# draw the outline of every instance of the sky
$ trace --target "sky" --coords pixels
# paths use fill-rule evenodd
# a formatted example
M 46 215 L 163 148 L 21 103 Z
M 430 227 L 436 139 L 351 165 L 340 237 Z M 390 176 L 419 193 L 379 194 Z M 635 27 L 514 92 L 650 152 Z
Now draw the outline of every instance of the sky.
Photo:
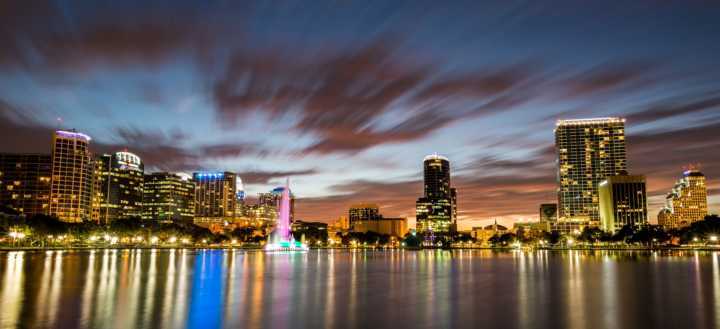
M 488 223 L 538 220 L 538 204 L 556 201 L 556 169 L 553 130 L 558 119 L 625 116 L 629 172 L 647 176 L 650 221 L 654 222 L 666 194 L 688 165 L 697 166 L 707 175 L 711 213 L 720 211 L 720 4 L 713 1 L 322 1 L 0 1 L 0 152 L 49 152 L 52 129 L 75 129 L 93 136 L 92 149 L 97 153 L 127 150 L 142 157 L 147 172 L 217 170 L 238 172 L 250 196 L 282 184 L 289 176 L 296 201 L 297 219 L 330 221 L 345 213 L 352 203 L 375 202 L 386 217 L 404 216 L 414 222 L 414 203 L 422 193 L 422 158 L 437 152 L 451 159 L 452 185 L 458 189 L 459 227 L 463 229 Z

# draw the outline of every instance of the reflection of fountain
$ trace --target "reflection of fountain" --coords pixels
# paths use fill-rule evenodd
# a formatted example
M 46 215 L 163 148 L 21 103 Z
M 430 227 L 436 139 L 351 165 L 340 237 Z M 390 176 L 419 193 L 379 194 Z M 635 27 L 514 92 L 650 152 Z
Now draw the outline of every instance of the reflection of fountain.
M 290 229 L 290 195 L 289 182 L 286 182 L 286 186 L 282 192 L 278 212 L 278 218 L 276 228 L 271 234 L 268 242 L 265 247 L 265 250 L 270 251 L 301 251 L 308 250 L 307 246 L 300 242 L 295 241 Z

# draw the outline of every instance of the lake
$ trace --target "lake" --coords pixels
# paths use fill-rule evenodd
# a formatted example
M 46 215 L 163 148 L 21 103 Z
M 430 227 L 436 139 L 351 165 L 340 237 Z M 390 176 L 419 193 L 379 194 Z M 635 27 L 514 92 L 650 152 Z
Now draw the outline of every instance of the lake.
M 267 254 L 260 251 L 160 249 L 156 250 L 0 251 L 0 327 L 53 328 L 476 328 L 642 328 L 703 328 L 720 327 L 720 253 L 684 251 L 658 252 L 598 251 L 514 251 L 466 250 L 386 251 L 312 250 L 306 253 L 283 253 Z

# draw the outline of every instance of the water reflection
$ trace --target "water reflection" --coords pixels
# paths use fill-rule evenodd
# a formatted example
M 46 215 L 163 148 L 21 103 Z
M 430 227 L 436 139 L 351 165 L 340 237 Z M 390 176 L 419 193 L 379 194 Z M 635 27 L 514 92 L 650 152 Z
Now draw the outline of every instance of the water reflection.
M 125 250 L 10 252 L 0 252 L 0 328 L 26 327 L 113 328 L 213 328 L 220 327 L 325 328 L 348 327 L 364 328 L 431 327 L 559 327 L 572 328 L 697 327 L 720 326 L 720 254 L 703 252 L 548 252 L 439 251 L 312 251 L 301 254 L 267 254 L 260 252 L 170 249 L 166 250 Z

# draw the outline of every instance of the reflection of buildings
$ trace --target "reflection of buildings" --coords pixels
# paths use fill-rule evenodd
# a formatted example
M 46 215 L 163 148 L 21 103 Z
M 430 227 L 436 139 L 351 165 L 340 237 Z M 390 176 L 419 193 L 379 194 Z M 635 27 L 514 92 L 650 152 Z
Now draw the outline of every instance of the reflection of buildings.
M 602 118 L 597 119 L 559 120 L 555 129 L 556 147 L 558 158 L 558 207 L 560 220 L 581 221 L 590 221 L 589 225 L 598 225 L 600 220 L 599 209 L 598 184 L 608 176 L 617 175 L 626 170 L 625 120 L 620 118 Z
M 450 164 L 447 158 L 435 154 L 427 156 L 423 161 L 424 167 L 424 196 L 417 200 L 416 205 L 417 232 L 427 236 L 440 235 L 447 235 L 455 231 L 456 227 L 455 216 L 457 212 L 456 207 L 456 193 L 452 192 L 450 181 Z
M 28 216 L 38 214 L 48 214 L 49 210 L 50 196 L 51 164 L 51 156 L 43 154 L 12 154 L 0 153 L 0 205 L 11 208 L 20 213 Z
M 351 231 L 364 233 L 369 232 L 400 237 L 404 236 L 407 232 L 407 218 L 384 218 L 380 213 L 377 204 L 363 203 L 351 206 L 348 212 L 347 225 Z M 337 225 L 345 225 L 342 217 Z
M 195 213 L 195 184 L 189 175 L 183 175 L 164 172 L 159 172 L 145 175 L 144 180 L 143 203 L 143 210 L 142 217 L 145 219 L 151 219 L 166 223 L 192 223 Z
M 219 223 L 225 221 L 231 221 L 235 218 L 236 208 L 236 174 L 229 172 L 197 172 L 192 174 L 195 185 L 195 223 Z
M 665 206 L 658 215 L 658 223 L 667 229 L 677 228 L 689 225 L 697 221 L 703 220 L 708 213 L 707 190 L 705 177 L 701 172 L 692 169 L 684 172 L 682 178 L 677 182 L 672 190 L 667 196 Z
M 545 222 L 552 222 L 557 221 L 557 204 L 553 203 L 551 204 L 541 204 L 540 207 L 540 215 L 539 220 Z
M 91 196 L 93 185 L 93 171 L 94 167 L 91 153 L 89 149 L 90 137 L 84 134 L 73 131 L 59 131 L 54 132 L 52 144 L 52 168 L 50 214 L 65 222 L 80 222 L 91 218 Z
M 601 228 L 607 232 L 613 233 L 628 224 L 637 225 L 642 225 L 647 224 L 646 190 L 645 177 L 636 175 L 620 175 L 616 176 L 610 176 L 605 180 L 599 184 L 599 201 L 601 224 Z
M 97 199 L 93 217 L 103 223 L 107 224 L 115 220 L 133 217 L 141 217 L 142 213 L 144 170 L 143 164 L 137 155 L 127 152 L 117 152 L 113 154 L 105 154 L 97 157 L 95 176 L 97 183 L 94 195 Z

